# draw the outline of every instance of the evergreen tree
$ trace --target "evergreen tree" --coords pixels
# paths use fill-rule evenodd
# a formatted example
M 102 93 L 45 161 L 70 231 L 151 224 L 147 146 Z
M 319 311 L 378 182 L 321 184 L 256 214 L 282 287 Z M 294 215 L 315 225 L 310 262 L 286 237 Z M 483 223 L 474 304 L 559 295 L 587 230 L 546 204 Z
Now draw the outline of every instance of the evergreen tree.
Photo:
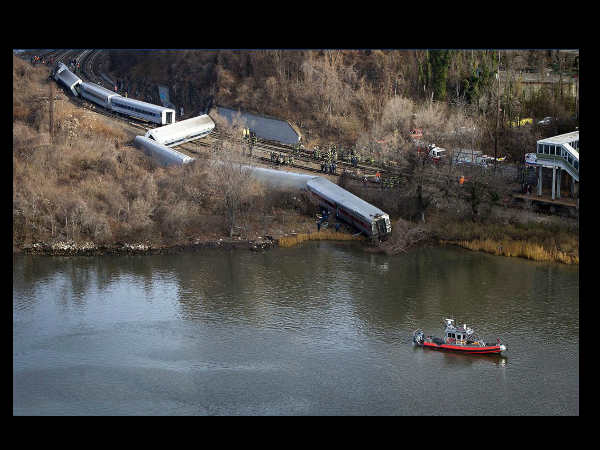
M 446 87 L 449 63 L 451 59 L 451 50 L 432 50 L 430 53 L 430 58 L 432 83 L 432 87 L 434 94 L 434 98 L 439 101 L 446 101 Z

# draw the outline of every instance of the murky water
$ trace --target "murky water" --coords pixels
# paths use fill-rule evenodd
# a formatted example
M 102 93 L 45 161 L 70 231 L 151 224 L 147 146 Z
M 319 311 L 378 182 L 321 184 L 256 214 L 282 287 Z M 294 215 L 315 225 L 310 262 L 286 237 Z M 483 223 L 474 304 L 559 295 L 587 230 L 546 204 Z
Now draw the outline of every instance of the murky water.
M 292 249 L 277 249 L 263 253 L 215 251 L 164 256 L 79 257 L 75 258 L 14 256 L 13 279 L 13 413 L 19 415 L 133 415 L 240 415 L 579 415 L 579 268 L 500 257 L 454 249 L 424 249 L 393 257 L 369 254 L 354 246 L 323 242 Z M 441 318 L 451 316 L 470 325 L 489 340 L 499 337 L 508 345 L 507 357 L 450 354 L 412 347 L 411 332 L 420 326 L 429 334 L 441 335 Z

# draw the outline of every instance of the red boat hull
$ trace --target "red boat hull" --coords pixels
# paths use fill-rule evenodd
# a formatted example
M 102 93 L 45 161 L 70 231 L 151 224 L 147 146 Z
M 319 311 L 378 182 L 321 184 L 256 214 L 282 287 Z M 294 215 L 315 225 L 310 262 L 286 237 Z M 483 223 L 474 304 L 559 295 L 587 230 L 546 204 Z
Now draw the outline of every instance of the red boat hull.
M 477 346 L 464 346 L 444 344 L 439 345 L 434 343 L 429 342 L 425 342 L 421 344 L 424 347 L 433 349 L 437 350 L 452 351 L 464 353 L 475 354 L 495 354 L 499 353 L 503 351 L 499 345 L 481 347 Z

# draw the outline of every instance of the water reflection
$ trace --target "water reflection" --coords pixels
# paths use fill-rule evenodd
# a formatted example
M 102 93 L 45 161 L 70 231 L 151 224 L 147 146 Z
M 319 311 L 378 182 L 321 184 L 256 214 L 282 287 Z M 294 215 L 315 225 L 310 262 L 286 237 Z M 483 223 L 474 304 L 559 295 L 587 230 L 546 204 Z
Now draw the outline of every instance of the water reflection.
M 316 251 L 311 245 L 300 248 L 259 253 L 224 251 L 158 256 L 89 257 L 75 258 L 38 258 L 27 256 L 14 259 L 13 284 L 29 294 L 19 296 L 20 301 L 40 298 L 34 290 L 41 280 L 53 286 L 54 296 L 66 307 L 85 307 L 86 292 L 97 291 L 99 295 L 106 294 L 118 281 L 142 287 L 147 300 L 156 299 L 155 289 L 168 289 L 168 295 L 177 299 L 183 319 L 240 320 L 259 325 L 269 321 L 276 315 L 283 321 L 307 322 L 316 314 L 335 321 L 339 318 L 354 321 L 361 333 L 367 333 L 388 341 L 398 339 L 398 330 L 422 328 L 433 335 L 441 333 L 440 321 L 445 316 L 467 322 L 488 339 L 533 333 L 554 338 L 560 335 L 578 338 L 578 273 L 567 268 L 472 253 L 441 249 L 418 251 L 395 257 L 376 254 L 364 255 L 361 250 L 351 246 L 329 246 L 326 251 Z M 506 330 L 506 322 L 513 323 L 512 330 Z M 566 296 L 576 301 L 561 302 Z
M 72 387 L 95 381 L 95 402 L 105 398 L 131 412 L 105 383 L 109 372 L 114 383 L 122 381 L 139 399 L 148 395 L 168 410 L 177 410 L 178 402 L 191 401 L 189 411 L 198 411 L 198 404 L 210 405 L 200 411 L 250 411 L 261 413 L 271 410 L 307 413 L 382 413 L 405 414 L 436 411 L 442 396 L 446 411 L 460 411 L 460 405 L 478 405 L 484 413 L 493 413 L 500 403 L 504 412 L 567 413 L 578 412 L 579 289 L 577 268 L 505 258 L 452 249 L 423 249 L 394 257 L 365 253 L 359 246 L 313 243 L 295 249 L 277 249 L 262 253 L 219 250 L 175 255 L 65 258 L 15 257 L 13 261 L 13 372 L 16 403 L 38 405 L 45 392 L 52 392 L 59 406 L 64 398 L 86 398 L 85 393 Z M 488 341 L 500 336 L 508 345 L 508 355 L 466 355 L 432 351 L 412 346 L 412 332 L 417 328 L 440 337 L 443 316 L 466 322 Z M 130 380 L 137 377 L 147 381 L 140 386 Z M 500 384 L 502 389 L 489 390 L 492 383 Z M 541 376 L 553 380 L 540 386 Z M 166 389 L 177 379 L 177 387 Z

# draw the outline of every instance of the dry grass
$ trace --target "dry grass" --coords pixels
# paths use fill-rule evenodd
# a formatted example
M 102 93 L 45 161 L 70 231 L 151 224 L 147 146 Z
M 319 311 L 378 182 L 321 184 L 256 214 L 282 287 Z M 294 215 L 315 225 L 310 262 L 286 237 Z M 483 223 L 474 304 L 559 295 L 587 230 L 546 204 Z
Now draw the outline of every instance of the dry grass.
M 506 222 L 481 223 L 461 219 L 448 214 L 440 214 L 430 216 L 429 228 L 441 243 L 453 244 L 476 251 L 482 251 L 496 255 L 526 258 L 537 261 L 554 261 L 567 264 L 579 264 L 579 237 L 577 229 L 571 229 L 566 225 L 562 226 L 531 222 L 520 223 L 513 220 Z
M 307 233 L 301 233 L 291 236 L 286 236 L 279 239 L 278 243 L 280 247 L 292 247 L 307 241 L 321 240 L 342 241 L 361 241 L 365 239 L 362 235 L 357 236 L 350 234 L 337 232 L 330 230 Z
M 45 68 L 34 68 L 15 58 L 13 90 L 13 245 L 16 249 L 35 242 L 72 241 L 111 245 L 117 242 L 147 242 L 153 245 L 169 245 L 200 239 L 213 239 L 226 235 L 224 187 L 211 177 L 206 162 L 200 160 L 182 167 L 159 167 L 130 143 L 135 133 L 118 123 L 73 104 L 61 89 L 55 87 L 54 116 L 54 135 L 51 140 L 49 131 L 49 82 Z M 280 217 L 284 211 L 292 212 L 291 217 L 269 226 L 294 226 L 290 218 L 302 218 L 301 203 L 289 193 L 270 192 L 266 195 L 252 186 L 247 188 L 236 219 L 246 235 L 254 222 L 260 234 L 275 234 L 261 225 L 260 214 L 269 214 Z M 206 217 L 221 218 L 207 222 Z
M 579 255 L 568 254 L 556 248 L 547 249 L 540 245 L 524 241 L 504 240 L 498 241 L 490 239 L 478 240 L 467 241 L 445 242 L 458 245 L 462 247 L 475 251 L 481 251 L 501 256 L 518 257 L 525 258 L 537 261 L 552 261 L 567 264 L 579 264 Z

